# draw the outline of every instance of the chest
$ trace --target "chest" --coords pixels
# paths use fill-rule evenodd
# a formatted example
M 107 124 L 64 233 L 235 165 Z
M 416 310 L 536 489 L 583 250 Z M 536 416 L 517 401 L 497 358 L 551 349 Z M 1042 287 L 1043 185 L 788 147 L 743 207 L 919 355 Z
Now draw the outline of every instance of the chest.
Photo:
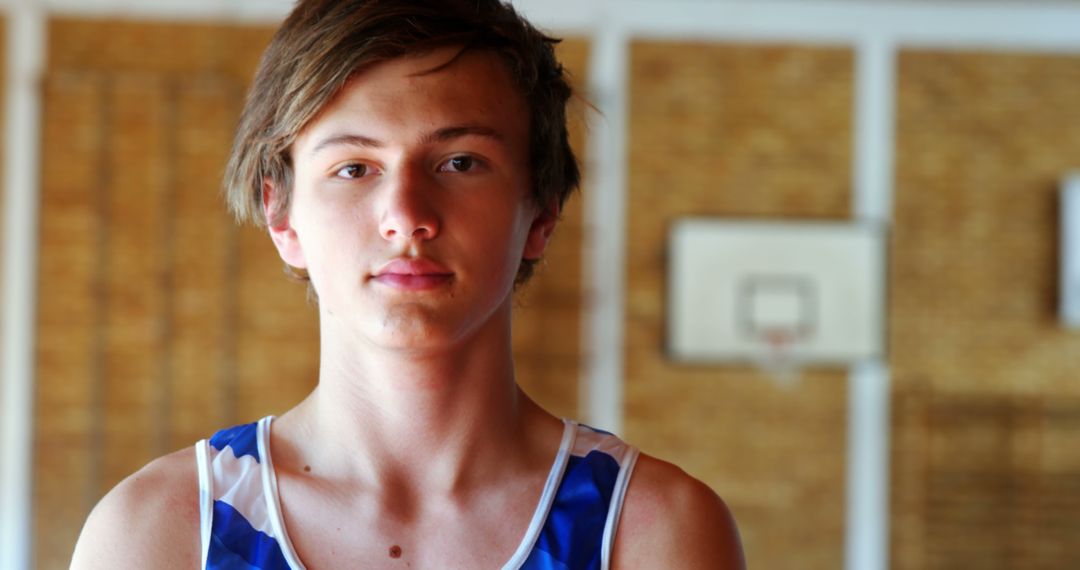
M 307 570 L 342 568 L 502 568 L 522 546 L 533 518 L 536 496 L 523 496 L 515 503 L 508 503 L 498 510 L 487 504 L 464 510 L 437 509 L 437 513 L 421 508 L 411 513 L 390 513 L 376 508 L 336 507 L 309 501 L 306 506 L 284 507 L 283 514 L 291 545 Z
M 559 453 L 545 480 L 514 487 L 500 480 L 467 500 L 440 504 L 430 496 L 356 490 L 329 492 L 311 483 L 276 475 L 265 447 L 264 432 L 254 433 L 254 424 L 222 431 L 199 445 L 202 540 L 205 568 L 312 569 L 349 567 L 398 568 L 406 567 L 543 569 L 552 568 L 606 569 L 624 492 L 637 452 L 611 437 L 584 432 L 578 439 L 586 449 L 575 449 L 573 425 L 568 424 Z

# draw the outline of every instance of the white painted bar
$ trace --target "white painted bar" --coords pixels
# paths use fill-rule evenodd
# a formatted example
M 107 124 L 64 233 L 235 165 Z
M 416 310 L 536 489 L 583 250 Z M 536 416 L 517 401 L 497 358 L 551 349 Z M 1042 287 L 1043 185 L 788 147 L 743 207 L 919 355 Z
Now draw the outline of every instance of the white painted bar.
M 890 41 L 868 35 L 857 45 L 855 75 L 853 161 L 853 217 L 862 222 L 890 225 L 892 206 L 894 155 L 896 69 L 896 48 Z
M 623 386 L 626 212 L 626 158 L 628 133 L 628 38 L 616 27 L 603 28 L 594 38 L 589 61 L 589 96 L 601 112 L 591 123 L 585 172 L 587 177 L 584 187 L 585 245 L 583 256 L 585 283 L 585 310 L 583 320 L 586 359 L 581 382 L 585 419 L 592 426 L 622 434 L 623 414 Z
M 613 27 L 632 37 L 713 40 L 779 41 L 805 43 L 851 43 L 869 34 L 904 47 L 991 48 L 1067 52 L 1080 52 L 1080 6 L 1048 1 L 1025 2 L 892 0 L 867 1 L 847 0 L 548 0 L 517 0 L 513 2 L 538 25 L 564 33 L 585 33 Z M 292 0 L 0 0 L 0 10 L 26 3 L 43 9 L 51 14 L 144 18 L 206 19 L 260 23 L 279 21 L 293 5 Z
M 1060 191 L 1059 298 L 1059 314 L 1062 327 L 1080 332 L 1080 171 L 1074 171 L 1067 174 L 1062 181 L 1062 187 Z
M 887 500 L 890 396 L 887 365 L 879 360 L 872 359 L 852 366 L 849 372 L 846 508 L 845 565 L 846 570 L 887 570 L 889 561 L 888 535 L 889 505 Z M 891 225 L 893 185 L 895 116 L 896 48 L 889 40 L 868 34 L 861 38 L 856 47 L 852 181 L 853 185 L 853 216 L 856 222 L 875 225 L 885 231 Z M 881 275 L 881 283 L 887 283 L 887 246 L 883 246 L 876 269 Z M 880 322 L 885 323 L 886 311 L 882 305 Z
M 604 26 L 604 14 L 609 10 L 606 0 L 595 1 L 589 0 L 510 0 L 514 7 L 532 23 L 538 27 L 558 35 L 570 35 L 591 36 Z
M 43 12 L 27 1 L 7 13 L 7 95 L 4 107 L 5 145 L 4 149 L 3 308 L 0 389 L 0 568 L 7 570 L 29 570 L 32 565 L 31 539 L 32 511 L 34 340 L 37 272 L 37 243 L 40 106 L 38 86 L 45 45 L 45 21 Z
M 1009 4 L 989 2 L 932 2 L 819 0 L 815 1 L 781 0 L 700 2 L 692 0 L 608 0 L 610 9 L 604 22 L 615 22 L 636 37 L 715 40 L 734 39 L 768 41 L 795 41 L 801 43 L 849 43 L 869 35 L 909 46 L 1002 47 L 1037 50 L 1080 51 L 1080 6 L 1032 2 Z
M 889 563 L 888 517 L 889 507 L 888 478 L 890 419 L 890 392 L 889 371 L 883 363 L 876 359 L 854 365 L 849 373 L 848 412 L 848 452 L 849 460 L 847 465 L 845 563 L 845 570 L 887 570 Z
M 225 22 L 242 22 L 256 24 L 270 24 L 282 21 L 295 3 L 289 0 L 38 0 L 39 5 L 44 3 L 49 14 L 61 14 L 65 16 L 106 17 L 132 19 L 160 19 L 176 21 L 191 20 Z

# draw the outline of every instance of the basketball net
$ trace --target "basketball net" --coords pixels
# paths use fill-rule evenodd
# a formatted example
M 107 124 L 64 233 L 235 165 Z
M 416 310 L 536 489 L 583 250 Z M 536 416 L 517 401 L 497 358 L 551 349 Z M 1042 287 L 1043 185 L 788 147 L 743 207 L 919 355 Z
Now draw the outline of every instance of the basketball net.
M 795 347 L 802 338 L 796 331 L 788 328 L 777 327 L 764 330 L 759 338 L 764 348 L 763 352 L 755 359 L 757 367 L 777 384 L 785 388 L 794 386 L 801 378 L 800 363 L 795 354 Z

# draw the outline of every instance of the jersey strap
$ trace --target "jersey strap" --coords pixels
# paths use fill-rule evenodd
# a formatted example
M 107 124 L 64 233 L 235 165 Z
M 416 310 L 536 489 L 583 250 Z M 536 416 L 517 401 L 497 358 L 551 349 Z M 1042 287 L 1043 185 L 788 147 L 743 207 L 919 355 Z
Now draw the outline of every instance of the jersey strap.
M 263 448 L 265 440 L 259 436 L 260 421 L 221 430 L 208 440 L 199 441 L 196 448 L 199 463 L 203 568 L 210 570 L 288 570 L 290 566 L 282 550 L 270 512 L 274 505 L 270 505 L 264 484 L 268 455 Z
M 544 525 L 529 556 L 521 568 L 528 570 L 561 570 L 565 569 L 606 570 L 610 563 L 611 543 L 617 526 L 625 491 L 638 451 L 609 433 L 579 424 L 573 450 Z

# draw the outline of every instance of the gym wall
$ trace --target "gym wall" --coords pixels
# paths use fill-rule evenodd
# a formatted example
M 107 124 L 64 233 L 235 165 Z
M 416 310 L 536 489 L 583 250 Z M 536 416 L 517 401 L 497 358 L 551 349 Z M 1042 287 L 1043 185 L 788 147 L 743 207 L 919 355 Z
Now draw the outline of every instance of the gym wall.
M 1080 562 L 1080 546 L 1074 535 L 1080 520 L 1080 398 L 1080 335 L 1062 328 L 1057 318 L 1059 233 L 1058 198 L 1061 176 L 1080 165 L 1080 56 L 1029 53 L 905 50 L 898 56 L 896 190 L 891 254 L 889 350 L 893 377 L 892 548 L 894 568 L 1065 568 Z
M 843 566 L 844 465 L 846 432 L 846 375 L 841 371 L 808 372 L 794 385 L 783 386 L 750 367 L 737 368 L 674 363 L 666 354 L 664 336 L 668 229 L 681 216 L 839 220 L 849 218 L 851 207 L 850 169 L 852 132 L 853 52 L 847 48 L 815 48 L 784 45 L 635 42 L 631 49 L 626 337 L 626 436 L 645 450 L 672 461 L 711 485 L 729 504 L 738 519 L 749 564 L 763 568 L 838 568 Z
M 267 237 L 253 228 L 234 226 L 217 192 L 243 95 L 271 27 L 58 18 L 51 21 L 43 95 L 34 486 L 35 554 L 38 568 L 67 568 L 75 538 L 91 506 L 120 479 L 156 456 L 190 445 L 220 427 L 284 411 L 313 388 L 317 372 L 316 311 L 305 300 L 304 285 L 288 281 Z M 898 56 L 894 214 L 889 231 L 888 354 L 893 390 L 890 550 L 894 569 L 1067 567 L 1080 559 L 1074 530 L 1080 523 L 1080 388 L 1070 380 L 1080 366 L 1079 338 L 1056 324 L 1057 184 L 1063 172 L 1080 168 L 1080 55 L 901 49 Z M 750 565 L 763 568 L 839 568 L 844 558 L 848 375 L 843 370 L 809 370 L 787 387 L 750 368 L 678 364 L 665 355 L 666 231 L 678 216 L 840 220 L 851 219 L 855 53 L 847 46 L 636 40 L 629 46 L 624 437 L 706 481 L 724 497 L 738 518 Z M 519 379 L 527 392 L 559 415 L 580 416 L 579 379 L 587 350 L 580 319 L 597 295 L 582 283 L 582 253 L 592 229 L 583 221 L 580 197 L 573 197 L 536 278 L 519 293 L 514 335 Z M 559 51 L 583 90 L 590 43 L 572 38 Z M 579 119 L 572 135 L 581 155 L 587 134 Z

